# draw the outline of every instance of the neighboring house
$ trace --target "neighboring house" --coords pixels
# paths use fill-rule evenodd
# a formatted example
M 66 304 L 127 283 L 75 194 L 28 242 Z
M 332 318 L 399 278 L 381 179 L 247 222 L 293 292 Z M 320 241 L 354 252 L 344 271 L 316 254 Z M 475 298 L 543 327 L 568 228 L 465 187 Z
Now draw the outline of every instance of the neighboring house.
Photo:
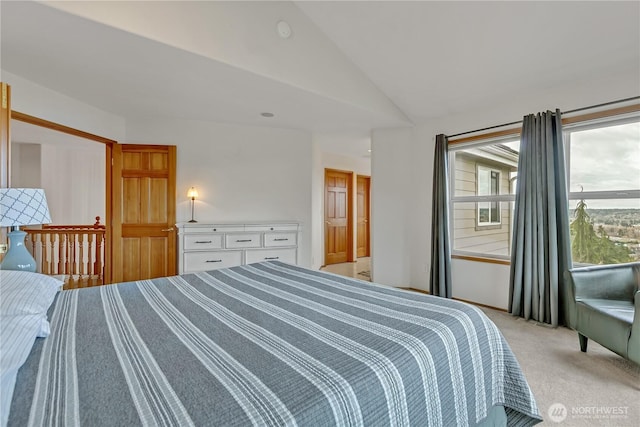
M 483 196 L 515 193 L 515 185 L 518 157 L 518 152 L 502 144 L 493 145 L 454 152 L 454 190 L 456 196 Z M 474 203 L 463 203 L 455 205 L 453 228 L 453 248 L 458 251 L 506 256 L 510 256 L 512 203 L 506 202 L 486 201 Z

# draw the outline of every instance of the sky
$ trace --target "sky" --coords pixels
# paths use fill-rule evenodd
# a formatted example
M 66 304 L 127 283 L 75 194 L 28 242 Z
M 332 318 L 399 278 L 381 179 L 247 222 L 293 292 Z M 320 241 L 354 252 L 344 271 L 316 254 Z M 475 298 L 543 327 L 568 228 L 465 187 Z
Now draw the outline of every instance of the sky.
M 628 190 L 640 190 L 640 121 L 601 128 L 572 132 L 571 137 L 569 157 L 570 168 L 569 187 L 571 192 L 590 191 Z M 633 208 L 640 209 L 640 199 L 613 199 L 611 200 L 587 200 L 588 207 L 595 208 Z M 520 140 L 503 142 L 503 144 L 519 152 Z M 570 201 L 570 207 L 574 208 L 578 201 Z
M 569 186 L 571 192 L 579 192 L 582 188 L 586 191 L 629 190 L 640 190 L 640 122 L 635 122 L 602 128 L 572 132 L 571 136 L 569 158 L 570 169 Z M 640 199 L 623 199 L 603 201 L 587 201 L 589 207 L 596 208 L 615 207 L 640 209 Z

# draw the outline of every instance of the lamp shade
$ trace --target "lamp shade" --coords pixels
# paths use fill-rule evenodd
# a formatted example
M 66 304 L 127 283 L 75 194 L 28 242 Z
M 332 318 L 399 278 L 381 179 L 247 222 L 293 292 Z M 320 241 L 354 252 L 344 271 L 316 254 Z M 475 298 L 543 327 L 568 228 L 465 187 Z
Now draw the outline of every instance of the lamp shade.
M 188 192 L 187 196 L 190 198 L 194 199 L 198 197 L 198 193 L 195 187 L 191 187 Z
M 0 226 L 4 227 L 25 225 L 46 224 L 51 223 L 51 219 L 45 194 L 43 189 L 23 188 L 4 188 L 0 190 Z

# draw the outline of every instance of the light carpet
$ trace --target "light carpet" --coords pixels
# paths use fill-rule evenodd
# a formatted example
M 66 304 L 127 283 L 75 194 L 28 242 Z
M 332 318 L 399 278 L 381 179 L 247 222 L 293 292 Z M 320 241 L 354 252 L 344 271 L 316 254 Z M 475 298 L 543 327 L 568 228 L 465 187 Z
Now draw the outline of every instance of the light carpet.
M 579 348 L 577 333 L 565 327 L 553 328 L 518 318 L 504 312 L 483 308 L 484 311 L 500 329 L 518 359 L 533 392 L 544 420 L 542 426 L 640 426 L 640 366 L 628 361 L 591 340 L 589 342 L 587 353 L 582 353 Z

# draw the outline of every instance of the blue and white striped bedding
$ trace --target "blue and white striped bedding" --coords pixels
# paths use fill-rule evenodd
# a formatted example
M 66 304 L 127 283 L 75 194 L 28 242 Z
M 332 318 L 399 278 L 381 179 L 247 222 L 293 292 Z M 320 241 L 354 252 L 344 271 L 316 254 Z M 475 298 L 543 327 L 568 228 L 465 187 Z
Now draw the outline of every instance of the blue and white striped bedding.
M 505 406 L 509 425 L 532 425 L 540 420 L 535 401 L 511 350 L 493 323 L 477 308 L 458 302 L 384 287 L 277 262 L 267 262 L 201 273 L 61 292 L 50 310 L 51 336 L 38 342 L 19 374 L 8 425 L 128 425 L 308 425 L 368 426 L 383 425 L 474 425 L 484 420 L 494 405 Z

